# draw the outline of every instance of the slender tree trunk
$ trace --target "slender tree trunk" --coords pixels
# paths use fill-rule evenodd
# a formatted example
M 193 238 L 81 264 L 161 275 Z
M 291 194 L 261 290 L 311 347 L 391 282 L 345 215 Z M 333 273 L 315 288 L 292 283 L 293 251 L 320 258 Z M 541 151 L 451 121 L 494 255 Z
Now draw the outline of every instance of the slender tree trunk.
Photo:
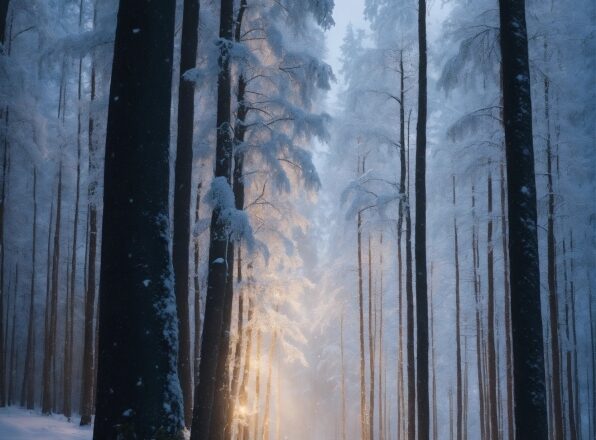
M 403 223 L 406 206 L 408 202 L 406 194 L 406 169 L 405 114 L 404 65 L 403 64 L 403 51 L 400 51 L 400 124 L 400 185 L 399 214 L 397 228 L 398 285 L 399 340 L 398 348 L 399 352 L 398 363 L 398 400 L 397 411 L 398 415 L 397 424 L 397 432 L 398 440 L 402 438 L 404 422 L 403 418 L 404 414 L 403 396 L 404 392 L 403 379 L 403 315 L 402 310 L 403 292 L 402 288 L 403 284 L 402 231 Z
M 6 135 L 3 144 L 2 187 L 0 195 L 0 407 L 6 406 L 5 369 L 6 355 L 4 321 L 4 262 L 5 258 L 4 231 L 4 217 L 6 197 L 6 189 L 8 177 L 8 139 Z M 8 110 L 7 108 L 4 116 L 5 122 L 5 132 L 8 132 Z M 4 24 L 6 18 L 4 15 L 4 21 L 0 16 L 0 23 Z M 0 32 L 0 38 L 4 38 L 4 32 Z M 8 5 L 8 0 L 1 0 L 6 2 L 6 8 Z
M 507 438 L 510 440 L 515 440 L 514 431 L 513 398 L 513 379 L 511 317 L 511 300 L 509 278 L 509 258 L 508 249 L 507 226 L 506 197 L 506 184 L 504 170 L 504 163 L 500 164 L 500 176 L 501 180 L 500 191 L 501 215 L 502 243 L 504 276 L 504 300 L 505 304 L 504 311 L 506 363 L 507 399 L 507 420 L 508 434 Z
M 360 390 L 360 418 L 361 438 L 365 440 L 367 435 L 366 424 L 366 402 L 365 359 L 364 326 L 363 281 L 362 246 L 362 213 L 360 210 L 357 215 L 357 250 L 358 272 L 358 293 L 359 315 L 359 344 Z M 360 174 L 360 160 L 359 158 L 358 171 Z
M 194 331 L 194 346 L 193 351 L 194 353 L 193 378 L 195 386 L 197 385 L 199 380 L 200 358 L 201 346 L 202 318 L 200 269 L 200 247 L 199 236 L 194 237 L 194 248 L 193 252 L 194 266 L 193 281 L 194 279 L 194 322 L 195 326 Z M 199 222 L 202 182 L 199 182 L 197 186 L 196 196 L 195 217 L 195 224 Z
M 201 359 L 198 384 L 195 394 L 195 406 L 192 424 L 191 439 L 217 439 L 223 432 L 223 426 L 214 426 L 212 421 L 221 421 L 221 415 L 214 412 L 225 410 L 218 402 L 217 395 L 224 394 L 227 384 L 222 381 L 226 378 L 228 345 L 222 346 L 225 341 L 224 335 L 229 329 L 225 328 L 227 305 L 232 290 L 228 286 L 233 270 L 233 251 L 227 235 L 221 207 L 214 206 L 211 220 L 207 290 L 201 352 Z M 234 17 L 233 16 L 233 0 L 221 0 L 220 23 L 220 49 L 218 82 L 217 129 L 217 141 L 215 163 L 215 179 L 224 179 L 227 184 L 231 184 L 231 174 L 233 142 L 230 132 L 231 83 L 229 59 L 229 43 L 233 38 Z
M 52 387 L 52 373 L 55 373 L 56 337 L 57 304 L 58 300 L 60 251 L 61 204 L 62 190 L 62 164 L 60 164 L 56 205 L 56 218 L 53 243 L 53 252 L 51 266 L 51 285 L 49 293 L 49 303 L 46 303 L 47 314 L 46 314 L 48 322 L 45 341 L 43 368 L 43 377 L 42 381 L 43 385 L 42 396 L 42 412 L 45 416 L 51 414 L 57 386 L 55 379 Z
M 239 403 L 241 409 L 241 413 L 243 417 L 239 422 L 238 433 L 237 438 L 241 440 L 248 440 L 249 433 L 249 429 L 247 429 L 248 421 L 247 412 L 248 414 L 248 388 L 250 377 L 252 353 L 253 328 L 255 323 L 253 318 L 254 310 L 254 302 L 249 293 L 248 300 L 247 325 L 247 338 L 246 349 L 244 355 L 242 383 L 240 388 Z
M 549 321 L 551 333 L 550 345 L 552 380 L 553 429 L 554 440 L 562 440 L 564 436 L 562 403 L 561 356 L 559 330 L 558 301 L 556 275 L 556 244 L 554 228 L 554 218 L 555 214 L 551 143 L 550 127 L 549 80 L 545 75 L 544 82 L 545 118 L 547 129 L 546 137 L 548 209 L 547 220 L 547 269 L 549 312 Z M 545 57 L 547 48 L 545 42 Z
M 254 425 L 253 427 L 254 431 L 253 436 L 253 440 L 257 440 L 259 437 L 260 428 L 259 421 L 260 395 L 260 384 L 261 376 L 260 378 L 261 370 L 261 344 L 262 334 L 261 329 L 257 329 L 256 344 L 256 370 L 254 404 L 254 417 L 253 415 Z
M 370 234 L 369 232 L 368 243 L 368 320 L 369 352 L 369 411 L 368 418 L 369 440 L 374 440 L 374 428 L 375 392 L 375 341 L 376 323 L 373 324 L 373 300 L 372 263 L 371 240 Z
M 27 344 L 21 400 L 21 406 L 25 406 L 28 409 L 34 409 L 35 385 L 35 332 L 34 323 L 36 323 L 35 314 L 36 253 L 37 212 L 37 172 L 35 167 L 33 170 L 33 209 L 31 267 L 29 317 L 27 335 Z
M 343 336 L 344 320 L 344 310 L 342 306 L 342 310 L 340 318 L 340 342 L 341 376 L 341 440 L 347 440 L 346 425 L 346 401 L 345 378 L 344 355 L 344 340 Z
M 419 57 L 418 96 L 418 113 L 417 122 L 415 187 L 416 201 L 415 244 L 416 279 L 416 339 L 417 357 L 416 361 L 417 405 L 417 440 L 428 440 L 430 432 L 429 419 L 428 364 L 428 310 L 427 287 L 426 246 L 426 133 L 427 111 L 427 58 L 426 35 L 426 0 L 419 0 L 418 23 Z
M 460 278 L 459 259 L 458 236 L 458 231 L 456 217 L 456 199 L 455 176 L 452 176 L 453 184 L 453 195 L 452 199 L 454 211 L 453 225 L 454 235 L 454 250 L 455 272 L 455 285 L 456 321 L 456 418 L 456 440 L 462 440 L 463 430 L 463 404 L 462 400 L 463 396 L 462 386 L 461 349 L 461 327 L 460 298 Z M 434 386 L 434 377 L 433 379 L 433 388 Z M 433 359 L 433 367 L 434 365 L 434 357 Z
M 414 312 L 413 277 L 412 247 L 411 232 L 412 232 L 409 199 L 409 188 L 405 211 L 406 227 L 406 321 L 407 333 L 406 337 L 407 365 L 407 380 L 408 384 L 407 397 L 408 402 L 407 406 L 408 416 L 408 421 L 406 429 L 408 440 L 416 440 L 416 378 L 415 373 Z M 407 159 L 405 163 L 410 163 Z
M 187 428 L 191 427 L 192 417 L 192 384 L 190 346 L 189 298 L 189 265 L 191 190 L 192 180 L 192 151 L 194 120 L 194 83 L 185 79 L 184 75 L 189 69 L 193 69 L 196 65 L 198 42 L 199 0 L 184 0 L 181 45 L 179 90 L 178 99 L 178 125 L 177 148 L 175 167 L 172 256 L 175 279 L 175 288 L 178 317 L 179 346 L 178 351 L 178 374 L 181 385 L 184 407 L 184 421 Z
M 0 0 L 0 44 L 3 45 L 5 44 L 6 27 L 7 21 L 8 12 L 9 4 L 9 0 Z
M 88 187 L 88 250 L 84 306 L 83 352 L 80 415 L 81 413 L 80 426 L 90 425 L 94 402 L 93 396 L 95 392 L 94 388 L 96 373 L 95 367 L 97 354 L 97 346 L 94 342 L 94 325 L 96 293 L 97 230 L 97 212 L 98 164 L 99 160 L 97 144 L 94 138 L 95 122 L 92 110 L 89 110 L 88 127 L 89 176 L 90 181 Z M 96 94 L 96 74 L 95 59 L 92 54 L 90 78 L 90 108 L 92 108 Z M 96 10 L 94 7 L 94 25 L 95 23 Z
M 532 114 L 527 37 L 524 0 L 499 0 L 500 10 L 500 34 L 503 80 L 503 110 L 505 129 L 508 193 L 508 219 L 511 292 L 511 312 L 513 343 L 515 421 L 516 439 L 547 438 L 546 391 L 544 369 L 544 359 L 538 254 L 536 195 L 532 130 Z
M 489 169 L 487 183 L 487 213 L 488 217 L 487 224 L 487 327 L 487 354 L 488 390 L 489 422 L 490 438 L 495 440 L 499 438 L 498 412 L 497 369 L 497 364 L 495 342 L 495 310 L 494 287 L 494 256 L 493 233 L 493 194 L 492 177 L 490 160 L 488 165 Z
M 473 274 L 473 279 L 475 306 L 476 334 L 477 377 L 478 384 L 479 404 L 479 417 L 481 436 L 482 440 L 489 438 L 487 429 L 485 405 L 484 369 L 483 354 L 483 334 L 479 278 L 478 271 L 478 262 L 479 258 L 478 251 L 478 241 L 475 208 L 475 193 L 473 185 L 472 188 L 472 214 L 473 218 L 472 233 Z
M 383 402 L 383 363 L 384 359 L 383 348 L 383 234 L 381 231 L 379 242 L 379 302 L 378 306 L 379 314 L 379 324 L 378 328 L 379 333 L 378 342 L 378 403 L 378 425 L 379 439 L 384 440 L 383 430 L 384 426 L 383 417 L 384 413 Z
M 234 157 L 233 180 L 233 190 L 236 210 L 244 210 L 245 188 L 243 177 L 244 157 L 243 144 L 246 132 L 245 119 L 248 112 L 248 107 L 245 101 L 246 82 L 242 73 L 238 81 L 237 99 L 238 105 L 236 124 L 234 132 Z M 226 426 L 225 438 L 230 440 L 235 414 L 235 409 L 238 396 L 244 331 L 243 327 L 244 307 L 244 292 L 241 285 L 242 281 L 242 252 L 241 243 L 237 242 L 237 284 L 241 290 L 238 295 L 237 341 L 235 345 L 233 369 L 230 390 L 230 398 L 228 416 L 228 422 Z M 247 6 L 246 0 L 241 1 L 236 21 L 234 38 L 237 43 L 240 43 L 243 17 Z
M 438 440 L 438 422 L 437 393 L 436 378 L 437 374 L 436 365 L 435 339 L 434 332 L 434 315 L 433 300 L 434 296 L 433 285 L 433 279 L 434 271 L 433 262 L 431 263 L 429 289 L 430 307 L 430 330 L 431 334 L 430 338 L 431 342 L 432 370 L 432 436 L 433 440 Z
M 15 279 L 13 291 L 12 308 L 12 320 L 10 332 L 10 350 L 8 366 L 8 383 L 7 388 L 8 392 L 7 405 L 10 406 L 14 404 L 15 400 L 14 396 L 15 392 L 15 379 L 16 371 L 15 367 L 16 353 L 15 339 L 16 333 L 16 307 L 19 285 L 19 268 L 17 263 L 15 270 Z M 9 311 L 7 306 L 7 324 L 8 322 L 8 315 Z
M 104 183 L 104 207 L 100 274 L 99 351 L 97 388 L 97 410 L 94 427 L 94 439 L 140 438 L 181 439 L 183 425 L 183 407 L 177 374 L 178 336 L 169 245 L 169 154 L 172 66 L 175 24 L 175 0 L 163 1 L 156 4 L 150 0 L 122 0 L 119 6 L 108 114 Z
M 578 345 L 577 340 L 576 310 L 575 301 L 576 297 L 575 286 L 574 249 L 573 233 L 570 230 L 570 280 L 569 297 L 568 301 L 570 309 L 570 315 L 571 321 L 567 328 L 571 327 L 571 347 L 568 351 L 570 352 L 568 363 L 568 369 L 573 369 L 573 375 L 572 386 L 568 386 L 570 405 L 570 419 L 575 423 L 570 427 L 573 438 L 573 433 L 576 440 L 581 434 L 581 428 L 582 424 L 581 419 L 582 413 L 580 409 L 580 393 L 577 354 L 577 349 Z M 566 338 L 569 340 L 569 336 Z

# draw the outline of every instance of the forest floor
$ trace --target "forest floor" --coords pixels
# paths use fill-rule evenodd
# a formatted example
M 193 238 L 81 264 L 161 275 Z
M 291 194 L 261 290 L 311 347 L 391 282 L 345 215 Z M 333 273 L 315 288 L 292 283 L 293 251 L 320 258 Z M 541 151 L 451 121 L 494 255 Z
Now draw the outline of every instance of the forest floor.
M 73 417 L 70 422 L 62 415 L 43 416 L 39 411 L 33 410 L 27 410 L 16 407 L 9 407 L 7 408 L 0 408 L 0 439 L 5 440 L 90 440 L 92 437 L 92 427 L 79 427 L 79 417 Z

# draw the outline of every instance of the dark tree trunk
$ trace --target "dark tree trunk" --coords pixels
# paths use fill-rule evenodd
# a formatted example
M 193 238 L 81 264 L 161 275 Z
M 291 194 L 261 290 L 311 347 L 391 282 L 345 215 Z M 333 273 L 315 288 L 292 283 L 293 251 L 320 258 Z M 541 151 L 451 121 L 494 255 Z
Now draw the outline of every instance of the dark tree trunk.
M 8 14 L 9 0 L 0 0 L 0 44 L 5 45 L 5 39 L 7 19 Z
M 455 273 L 455 285 L 456 321 L 456 415 L 457 419 L 456 424 L 456 439 L 461 440 L 463 435 L 463 416 L 462 412 L 463 404 L 462 399 L 463 395 L 462 388 L 461 333 L 460 322 L 461 324 L 460 305 L 460 276 L 459 259 L 458 236 L 458 231 L 456 217 L 456 200 L 455 177 L 453 175 L 453 196 L 452 198 L 454 210 L 453 226 L 454 234 L 454 251 Z M 434 374 L 433 376 L 433 388 L 434 386 Z M 433 364 L 434 366 L 434 357 Z
M 477 371 L 477 376 L 479 400 L 479 416 L 481 439 L 484 440 L 488 438 L 487 422 L 485 406 L 486 399 L 484 382 L 485 380 L 483 354 L 483 325 L 480 294 L 480 285 L 478 271 L 479 260 L 478 249 L 478 235 L 476 222 L 475 205 L 475 193 L 474 186 L 472 186 L 472 214 L 473 218 L 472 231 L 473 277 L 473 282 L 475 306 L 476 341 Z
M 202 310 L 201 304 L 200 265 L 200 250 L 199 237 L 195 237 L 194 246 L 194 316 L 195 320 L 194 349 L 194 364 L 193 368 L 194 372 L 194 385 L 198 384 L 199 377 L 201 342 L 202 322 L 201 316 Z M 195 223 L 199 222 L 202 182 L 199 182 L 197 186 L 195 213 Z
M 498 413 L 498 390 L 497 363 L 495 343 L 495 310 L 494 287 L 494 256 L 493 233 L 493 192 L 491 168 L 490 160 L 488 165 L 489 169 L 487 183 L 487 213 L 488 217 L 487 222 L 487 360 L 488 382 L 489 430 L 491 439 L 497 439 L 499 436 Z
M 56 336 L 57 312 L 60 252 L 61 199 L 62 195 L 62 164 L 60 164 L 56 208 L 56 219 L 53 243 L 53 252 L 51 266 L 51 286 L 49 292 L 48 300 L 46 303 L 46 317 L 47 321 L 44 351 L 42 388 L 42 412 L 45 416 L 51 414 L 54 402 L 57 386 L 55 374 Z M 52 386 L 52 374 L 54 374 L 54 382 Z
M 544 97 L 546 129 L 547 179 L 548 206 L 547 219 L 547 269 L 549 316 L 549 323 L 551 332 L 550 347 L 552 376 L 551 378 L 553 414 L 553 440 L 564 440 L 562 397 L 561 356 L 559 329 L 559 317 L 556 272 L 556 241 L 554 227 L 555 206 L 554 195 L 552 160 L 552 151 L 550 129 L 550 106 L 549 99 L 550 85 L 549 78 L 544 76 Z M 547 49 L 545 44 L 545 58 Z
M 375 367 L 374 363 L 375 357 L 375 339 L 376 325 L 373 321 L 373 287 L 371 243 L 371 238 L 369 232 L 368 243 L 368 320 L 369 366 L 369 411 L 368 418 L 369 440 L 374 439 L 374 432 L 375 388 Z
M 195 237 L 194 242 L 193 258 L 194 258 L 194 278 L 195 310 L 195 316 L 194 353 L 193 377 L 195 385 L 199 383 L 199 366 L 201 362 L 201 333 L 203 326 L 201 318 L 201 313 L 202 309 L 201 304 L 201 275 L 199 267 L 201 256 L 201 249 L 199 245 L 199 237 Z M 199 182 L 197 186 L 197 199 L 195 203 L 195 223 L 199 222 L 199 214 L 201 206 L 201 192 L 202 182 Z
M 343 334 L 344 330 L 344 312 L 343 307 L 340 318 L 340 350 L 341 372 L 341 440 L 347 440 L 346 425 L 347 421 L 346 416 L 346 397 L 345 376 L 344 353 L 344 338 Z
M 80 412 L 81 416 L 80 426 L 90 425 L 94 402 L 94 387 L 96 376 L 96 370 L 97 346 L 94 342 L 94 325 L 96 293 L 96 271 L 97 247 L 97 208 L 96 204 L 97 194 L 97 173 L 98 169 L 97 144 L 94 138 L 95 121 L 92 111 L 90 111 L 88 121 L 88 142 L 90 182 L 88 186 L 88 228 L 87 265 L 84 304 L 84 331 Z M 92 107 L 96 93 L 96 76 L 95 61 L 92 55 L 90 78 L 90 107 Z M 94 9 L 94 22 L 96 12 Z
M 156 4 L 150 0 L 121 0 L 118 14 L 108 114 L 104 183 L 104 206 L 100 280 L 99 349 L 96 415 L 94 429 L 94 439 L 145 438 L 178 439 L 182 437 L 183 420 L 177 369 L 177 322 L 169 246 L 168 205 L 170 114 L 175 5 L 173 0 L 163 1 Z
M 426 245 L 426 134 L 427 110 L 427 58 L 426 35 L 426 0 L 419 0 L 418 23 L 419 56 L 418 95 L 418 107 L 416 151 L 415 187 L 416 197 L 415 206 L 416 210 L 415 235 L 416 291 L 416 339 L 417 357 L 416 361 L 417 433 L 417 440 L 428 440 L 430 432 L 429 419 L 428 366 L 428 311 L 427 288 Z
M 515 412 L 516 439 L 547 438 L 548 425 L 547 420 L 542 319 L 541 312 L 535 179 L 532 131 L 532 114 L 527 37 L 524 0 L 499 0 L 500 10 L 500 40 L 502 59 L 503 87 L 503 108 L 506 148 L 508 193 L 508 217 L 513 347 Z
M 6 355 L 4 321 L 4 262 L 5 258 L 4 233 L 4 216 L 6 196 L 6 188 L 8 176 L 8 141 L 5 136 L 3 147 L 2 186 L 0 197 L 0 407 L 6 406 L 5 369 Z M 8 112 L 5 115 L 5 129 L 7 129 L 8 121 Z
M 233 255 L 221 209 L 217 206 L 213 209 L 211 221 L 207 289 L 201 352 L 201 359 L 198 384 L 195 393 L 195 405 L 192 424 L 191 439 L 217 439 L 223 432 L 223 426 L 216 426 L 211 422 L 221 420 L 221 414 L 215 414 L 216 396 L 227 388 L 227 384 L 221 381 L 225 375 L 228 346 L 222 346 L 222 334 L 229 329 L 223 327 L 227 317 L 227 303 L 231 302 L 229 284 L 234 264 Z M 234 23 L 232 0 L 221 0 L 220 23 L 220 49 L 218 82 L 217 131 L 217 141 L 215 163 L 215 178 L 224 178 L 227 184 L 231 184 L 231 174 L 233 141 L 230 132 L 231 83 L 229 57 L 229 45 L 232 40 Z
M 178 326 L 179 337 L 178 358 L 178 373 L 183 395 L 185 427 L 190 428 L 192 420 L 192 385 L 190 343 L 189 290 L 190 207 L 191 201 L 194 113 L 194 83 L 184 79 L 184 74 L 196 66 L 198 42 L 199 0 L 184 0 L 184 7 L 182 27 L 178 105 L 178 125 L 177 148 L 175 167 L 173 222 L 173 239 L 172 254 L 175 279 L 175 287 L 177 307 L 179 319 Z
M 507 226 L 506 197 L 506 185 L 503 162 L 501 163 L 500 170 L 500 176 L 501 180 L 500 189 L 501 217 L 502 243 L 504 276 L 504 301 L 505 305 L 504 310 L 505 341 L 506 359 L 507 402 L 507 427 L 508 439 L 514 440 L 513 390 L 512 340 L 511 327 L 511 300 L 509 278 L 509 258 L 508 249 Z
M 35 321 L 35 293 L 36 271 L 36 242 L 37 220 L 37 199 L 36 195 L 37 185 L 37 172 L 35 167 L 33 173 L 33 211 L 32 234 L 32 243 L 30 289 L 29 320 L 27 334 L 27 345 L 24 368 L 24 373 L 21 400 L 21 406 L 24 406 L 28 409 L 34 409 L 35 383 L 35 330 L 34 325 Z

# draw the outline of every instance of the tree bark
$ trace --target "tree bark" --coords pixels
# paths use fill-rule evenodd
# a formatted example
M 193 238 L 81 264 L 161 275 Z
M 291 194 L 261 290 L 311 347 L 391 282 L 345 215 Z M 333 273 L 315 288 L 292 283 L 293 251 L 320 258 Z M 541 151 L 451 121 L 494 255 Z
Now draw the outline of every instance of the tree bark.
M 489 423 L 490 439 L 497 439 L 499 436 L 498 411 L 498 389 L 497 364 L 495 342 L 495 310 L 494 287 L 494 256 L 493 233 L 493 194 L 492 175 L 490 169 L 491 165 L 489 160 L 488 168 L 489 167 L 487 183 L 487 213 L 488 217 L 487 222 L 487 355 Z
M 516 439 L 547 438 L 547 422 L 542 321 L 540 301 L 540 281 L 538 260 L 537 219 L 530 86 L 527 37 L 524 0 L 499 0 L 500 10 L 500 42 L 502 58 L 503 88 L 503 109 L 505 132 L 508 192 L 508 222 L 511 290 L 511 312 L 513 343 L 515 422 Z
M 222 346 L 223 333 L 228 330 L 224 326 L 230 293 L 228 286 L 234 263 L 229 240 L 220 208 L 214 207 L 211 219 L 207 290 L 202 341 L 199 380 L 195 393 L 195 406 L 192 423 L 191 440 L 206 439 L 215 439 L 223 433 L 223 426 L 212 426 L 212 420 L 220 420 L 221 414 L 214 414 L 217 394 L 222 393 L 227 386 L 222 380 L 223 371 L 226 367 L 228 346 Z M 221 0 L 220 23 L 220 50 L 218 83 L 217 128 L 217 139 L 215 163 L 215 178 L 223 177 L 229 185 L 231 182 L 232 150 L 233 145 L 230 129 L 231 85 L 229 58 L 229 45 L 233 37 L 233 0 Z M 218 405 L 219 412 L 225 410 Z M 221 357 L 220 350 L 224 353 Z
M 192 420 L 192 384 L 190 346 L 189 289 L 190 208 L 191 200 L 194 115 L 194 83 L 185 79 L 184 75 L 189 69 L 193 69 L 196 65 L 198 42 L 199 0 L 184 0 L 180 60 L 180 72 L 178 102 L 178 117 L 177 150 L 175 164 L 172 255 L 175 280 L 175 289 L 178 314 L 179 319 L 178 324 L 179 339 L 178 356 L 178 373 L 181 386 L 184 406 L 184 419 L 186 428 L 190 428 Z
M 428 311 L 427 288 L 426 241 L 426 135 L 427 109 L 427 58 L 426 35 L 426 0 L 419 0 L 418 21 L 419 64 L 418 87 L 418 108 L 416 150 L 415 190 L 416 194 L 415 251 L 416 273 L 416 339 L 417 357 L 416 361 L 417 405 L 417 440 L 428 440 L 430 435 L 429 416 L 428 369 Z
M 88 187 L 88 229 L 87 264 L 84 305 L 84 331 L 80 415 L 81 413 L 80 426 L 90 425 L 94 402 L 93 396 L 95 392 L 94 387 L 96 375 L 95 367 L 97 355 L 97 346 L 94 342 L 95 331 L 94 326 L 96 291 L 97 230 L 97 208 L 96 204 L 97 194 L 98 167 L 97 144 L 94 138 L 95 122 L 93 113 L 90 109 L 88 120 L 88 137 L 89 169 L 90 181 Z M 90 84 L 90 108 L 92 107 L 96 94 L 96 71 L 94 54 L 92 54 L 91 61 Z M 94 25 L 97 11 L 94 7 Z
M 27 345 L 24 369 L 23 383 L 21 397 L 21 405 L 30 410 L 34 408 L 35 403 L 34 399 L 35 395 L 35 332 L 34 323 L 37 322 L 35 318 L 35 299 L 36 267 L 37 207 L 37 172 L 34 166 L 33 173 L 33 209 L 31 266 L 30 289 L 29 320 L 27 334 Z
M 60 163 L 59 168 L 58 187 L 56 203 L 56 219 L 54 232 L 52 262 L 51 263 L 51 286 L 49 292 L 49 301 L 46 302 L 46 317 L 47 321 L 44 354 L 43 366 L 42 414 L 47 415 L 52 413 L 57 385 L 55 378 L 56 332 L 57 309 L 59 281 L 60 243 L 61 211 L 62 183 L 62 164 Z M 52 373 L 54 373 L 54 382 L 52 386 Z
M 454 211 L 453 225 L 454 235 L 454 251 L 455 273 L 455 285 L 456 321 L 456 410 L 456 440 L 462 440 L 463 432 L 463 404 L 462 400 L 463 396 L 462 382 L 461 339 L 461 327 L 460 298 L 460 272 L 459 263 L 458 232 L 456 216 L 456 199 L 455 176 L 452 176 L 453 194 L 452 199 Z M 434 386 L 434 374 L 433 376 L 433 388 Z M 433 358 L 433 366 L 434 364 L 434 356 Z
M 9 4 L 9 0 L 0 0 L 0 44 L 3 45 L 5 44 L 6 27 L 7 21 L 8 12 Z
M 500 177 L 501 181 L 500 190 L 501 216 L 502 244 L 503 257 L 504 281 L 504 301 L 505 303 L 504 312 L 506 363 L 507 399 L 507 425 L 508 439 L 515 440 L 514 433 L 513 396 L 513 371 L 512 348 L 511 319 L 511 300 L 509 278 L 509 261 L 507 232 L 506 191 L 506 185 L 504 169 L 504 163 L 500 164 Z
M 556 242 L 554 228 L 555 205 L 554 198 L 551 139 L 550 130 L 550 105 L 549 100 L 550 84 L 548 76 L 543 77 L 546 130 L 547 178 L 548 207 L 547 218 L 547 270 L 549 313 L 549 322 L 551 333 L 550 348 L 552 376 L 551 378 L 553 414 L 553 440 L 562 440 L 564 436 L 562 400 L 561 359 L 557 286 L 556 275 Z M 545 42 L 545 58 L 547 49 Z
M 171 0 L 155 3 L 150 0 L 121 0 L 118 13 L 108 115 L 104 183 L 104 206 L 100 278 L 99 349 L 97 392 L 97 410 L 94 428 L 94 439 L 141 438 L 178 439 L 182 437 L 183 418 L 177 369 L 178 334 L 169 243 L 169 154 L 172 66 L 175 24 L 175 1 Z

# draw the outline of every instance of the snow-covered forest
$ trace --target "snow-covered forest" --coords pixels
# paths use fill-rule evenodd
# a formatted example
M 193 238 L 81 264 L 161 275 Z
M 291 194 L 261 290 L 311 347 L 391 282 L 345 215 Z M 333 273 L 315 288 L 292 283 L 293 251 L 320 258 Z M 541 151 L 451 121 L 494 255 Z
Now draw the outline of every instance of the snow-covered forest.
M 160 0 L 0 0 L 0 439 L 191 440 L 563 440 L 596 439 L 596 4 L 590 0 Z

